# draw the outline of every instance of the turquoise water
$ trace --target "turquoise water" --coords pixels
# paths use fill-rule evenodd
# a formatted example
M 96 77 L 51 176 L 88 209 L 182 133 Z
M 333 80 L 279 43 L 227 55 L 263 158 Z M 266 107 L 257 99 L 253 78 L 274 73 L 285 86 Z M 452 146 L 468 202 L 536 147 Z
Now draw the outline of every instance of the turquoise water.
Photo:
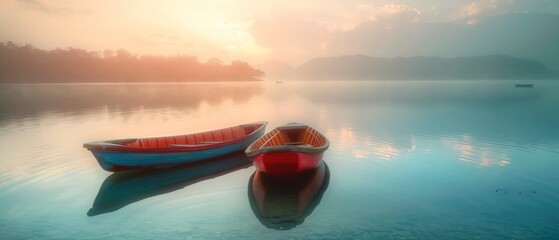
M 559 84 L 551 81 L 534 81 L 534 88 L 514 88 L 515 81 L 331 82 L 284 82 L 280 84 L 262 82 L 246 83 L 171 84 L 1 85 L 0 92 L 0 230 L 3 239 L 557 239 L 559 234 Z M 85 142 L 119 138 L 173 135 L 225 127 L 260 120 L 269 120 L 268 130 L 285 123 L 295 121 L 309 124 L 329 138 L 331 145 L 323 157 L 329 171 L 316 173 L 294 182 L 281 182 L 257 179 L 254 168 L 243 155 L 234 155 L 205 164 L 165 170 L 112 174 L 101 169 L 91 154 L 80 146 Z M 290 224 L 279 225 L 269 224 L 283 216 Z M 259 210 L 265 211 L 269 218 L 264 220 Z M 259 192 L 262 200 L 250 195 Z

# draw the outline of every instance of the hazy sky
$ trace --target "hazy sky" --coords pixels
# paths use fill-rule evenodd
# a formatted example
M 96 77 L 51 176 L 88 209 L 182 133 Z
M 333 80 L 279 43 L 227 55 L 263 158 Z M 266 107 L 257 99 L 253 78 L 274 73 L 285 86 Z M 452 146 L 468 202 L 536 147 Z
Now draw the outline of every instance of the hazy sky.
M 406 0 L 366 1 L 356 0 L 324 1 L 289 0 L 275 1 L 251 0 L 204 0 L 194 1 L 182 0 L 136 1 L 102 0 L 1 0 L 0 5 L 0 42 L 30 43 L 40 48 L 48 49 L 72 47 L 90 50 L 99 50 L 124 48 L 140 54 L 183 54 L 199 56 L 201 60 L 216 57 L 224 60 L 241 59 L 256 64 L 269 59 L 278 59 L 294 64 L 299 64 L 313 57 L 348 54 L 361 54 L 386 57 L 428 55 L 448 57 L 465 55 L 504 54 L 537 60 L 559 69 L 559 43 L 559 0 Z

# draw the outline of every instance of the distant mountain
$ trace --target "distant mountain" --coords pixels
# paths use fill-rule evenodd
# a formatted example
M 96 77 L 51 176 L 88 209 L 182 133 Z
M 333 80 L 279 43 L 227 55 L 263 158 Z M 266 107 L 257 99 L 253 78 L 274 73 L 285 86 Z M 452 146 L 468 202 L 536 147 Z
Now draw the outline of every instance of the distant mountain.
M 256 65 L 255 68 L 259 69 L 264 72 L 265 72 L 265 77 L 269 79 L 284 78 L 288 78 L 294 75 L 294 68 L 288 64 L 280 60 L 273 59 L 275 60 L 269 60 L 259 65 Z
M 544 79 L 557 78 L 558 74 L 538 62 L 501 55 L 480 56 L 472 57 L 443 58 L 437 57 L 379 58 L 361 55 L 354 55 L 350 56 L 342 56 L 315 58 L 296 68 L 293 73 L 295 77 L 303 79 L 384 79 L 388 80 L 397 79 L 510 79 Z
M 550 69 L 559 70 L 559 12 L 551 13 L 542 13 L 530 12 L 518 9 L 509 13 L 495 14 L 482 14 L 483 17 L 477 14 L 454 21 L 440 22 L 420 21 L 407 24 L 398 21 L 402 18 L 387 19 L 383 21 L 370 21 L 357 25 L 351 30 L 336 33 L 331 36 L 328 46 L 330 56 L 343 55 L 350 53 L 381 57 L 409 56 L 442 56 L 451 57 L 476 56 L 500 54 L 538 61 Z M 535 4 L 542 1 L 522 1 L 526 4 Z M 544 0 L 557 6 L 558 0 Z

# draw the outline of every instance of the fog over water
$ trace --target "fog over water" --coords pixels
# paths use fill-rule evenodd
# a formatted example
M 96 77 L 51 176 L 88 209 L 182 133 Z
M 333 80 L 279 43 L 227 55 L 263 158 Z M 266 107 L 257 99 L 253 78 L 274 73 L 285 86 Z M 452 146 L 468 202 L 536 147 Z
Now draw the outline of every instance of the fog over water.
M 287 239 L 391 238 L 458 239 L 543 239 L 557 237 L 559 178 L 555 172 L 559 165 L 559 113 L 557 109 L 559 84 L 552 81 L 532 81 L 534 88 L 515 88 L 516 81 L 343 81 L 305 82 L 284 81 L 280 83 L 267 82 L 152 84 L 86 84 L 2 85 L 0 93 L 0 230 L 7 239 L 101 238 L 150 239 L 216 239 Z M 295 121 L 308 124 L 323 133 L 332 144 L 323 157 L 326 167 L 298 181 L 297 187 L 278 188 L 278 184 L 260 177 L 246 157 L 241 154 L 190 167 L 114 174 L 102 170 L 91 153 L 81 147 L 84 142 L 134 137 L 176 135 L 226 127 L 261 120 L 268 120 L 268 131 L 282 124 Z M 270 215 L 288 219 L 279 225 Z

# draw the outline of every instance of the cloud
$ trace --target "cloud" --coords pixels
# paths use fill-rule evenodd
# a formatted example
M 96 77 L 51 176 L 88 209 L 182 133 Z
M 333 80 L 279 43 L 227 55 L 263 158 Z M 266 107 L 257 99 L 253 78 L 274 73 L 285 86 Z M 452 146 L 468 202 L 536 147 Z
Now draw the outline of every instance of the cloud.
M 30 9 L 47 13 L 54 14 L 65 14 L 72 13 L 89 14 L 94 13 L 90 10 L 73 8 L 67 7 L 71 2 L 60 1 L 53 3 L 47 0 L 16 0 L 23 6 Z
M 18 0 L 24 7 L 35 10 L 44 12 L 57 14 L 64 13 L 72 12 L 69 8 L 50 5 L 49 5 L 48 1 L 44 0 Z
M 555 53 L 559 52 L 559 28 L 555 27 L 559 24 L 559 14 L 502 14 L 493 16 L 488 16 L 480 20 L 474 25 L 468 25 L 461 21 L 432 23 L 419 22 L 387 29 L 379 26 L 377 22 L 362 23 L 351 31 L 335 33 L 330 36 L 329 49 L 331 55 L 363 54 L 380 57 L 397 57 L 430 56 L 451 57 L 500 54 L 529 59 L 541 62 L 552 68 L 559 69 L 559 56 Z
M 343 30 L 350 30 L 361 24 L 365 24 L 371 22 L 375 22 L 379 25 L 381 25 L 384 27 L 391 28 L 397 25 L 407 24 L 409 23 L 418 22 L 421 11 L 414 7 L 408 5 L 402 4 L 396 4 L 392 3 L 383 5 L 363 4 L 357 5 L 355 15 L 358 17 L 353 17 L 353 19 L 359 19 L 359 21 L 354 21 L 352 27 Z
M 497 1 L 495 0 L 492 0 L 488 1 L 483 1 L 473 2 L 467 5 L 462 7 L 459 12 L 459 17 L 471 17 L 479 14 L 484 12 L 488 12 L 497 8 Z
M 317 16 L 311 16 L 307 19 L 292 17 L 278 17 L 254 22 L 251 32 L 256 44 L 271 49 L 295 52 L 295 53 L 308 52 L 314 52 L 328 48 L 330 37 L 339 32 L 344 32 L 352 30 L 356 27 L 366 23 L 373 23 L 384 28 L 389 28 L 416 22 L 418 21 L 418 16 L 422 13 L 416 8 L 402 4 L 386 4 L 382 5 L 362 4 L 356 6 L 350 11 L 342 11 L 337 14 L 331 14 L 325 17 Z
M 451 18 L 455 20 L 465 20 L 469 25 L 475 24 L 482 18 L 487 16 L 501 14 L 507 12 L 506 7 L 512 3 L 513 3 L 513 0 L 479 0 L 481 1 L 472 2 L 462 7 L 457 11 L 452 14 Z
M 291 18 L 275 18 L 256 22 L 252 26 L 251 32 L 254 39 L 257 44 L 263 47 L 279 50 L 300 51 L 305 51 L 316 50 L 320 48 L 321 43 L 323 43 L 328 35 L 328 31 L 325 26 L 322 26 L 316 21 Z
M 385 4 L 379 9 L 383 12 L 390 15 L 404 13 L 414 13 L 414 15 L 419 15 L 420 13 L 420 11 L 416 8 L 411 7 L 407 5 L 401 4 Z
M 293 0 L 276 1 L 238 0 L 219 1 L 218 9 L 215 1 L 169 0 L 158 2 L 140 1 L 135 4 L 121 1 L 101 0 L 9 0 L 0 2 L 0 14 L 4 17 L 0 24 L 0 37 L 4 41 L 28 42 L 35 41 L 36 45 L 45 48 L 72 46 L 94 49 L 125 47 L 134 52 L 172 54 L 177 52 L 220 57 L 225 53 L 232 57 L 257 62 L 271 58 L 282 59 L 296 65 L 313 57 L 346 54 L 364 54 L 387 57 L 425 55 L 451 56 L 456 53 L 471 55 L 481 53 L 527 52 L 534 46 L 543 46 L 538 41 L 552 42 L 546 39 L 554 34 L 556 28 L 551 21 L 542 31 L 526 36 L 514 33 L 513 29 L 527 26 L 521 22 L 515 22 L 511 25 L 488 26 L 485 20 L 507 13 L 559 13 L 557 0 L 520 1 L 502 0 L 467 0 L 453 1 L 431 0 L 426 1 L 408 0 L 399 1 L 325 0 L 320 2 Z M 503 38 L 509 34 L 525 41 Z M 493 41 L 488 38 L 491 32 L 495 32 Z M 555 59 L 551 50 L 546 56 Z M 487 43 L 482 45 L 481 34 Z M 459 51 L 457 49 L 467 49 L 471 51 Z M 80 14 L 90 12 L 95 14 Z

